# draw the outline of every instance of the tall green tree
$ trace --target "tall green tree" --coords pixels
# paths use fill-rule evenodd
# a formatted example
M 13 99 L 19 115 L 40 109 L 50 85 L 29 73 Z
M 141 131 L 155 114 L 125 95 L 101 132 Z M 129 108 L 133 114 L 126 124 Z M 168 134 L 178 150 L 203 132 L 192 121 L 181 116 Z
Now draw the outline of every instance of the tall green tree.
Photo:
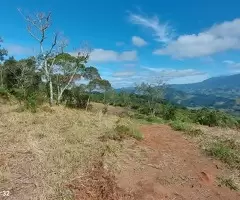
M 6 49 L 2 48 L 1 42 L 2 44 L 3 41 L 1 37 L 0 38 L 0 83 L 2 88 L 3 86 L 3 69 L 4 71 L 2 62 L 4 61 L 4 57 L 7 56 L 8 53 Z
M 54 72 L 53 72 L 57 77 L 57 84 L 56 82 L 57 88 L 57 103 L 60 103 L 61 100 L 64 92 L 67 88 L 68 90 L 74 82 L 83 78 L 86 72 L 86 68 L 85 63 L 87 62 L 88 58 L 88 57 L 78 55 L 76 57 L 71 55 L 67 53 L 62 53 L 53 58 L 55 59 Z M 90 76 L 90 72 L 88 75 Z

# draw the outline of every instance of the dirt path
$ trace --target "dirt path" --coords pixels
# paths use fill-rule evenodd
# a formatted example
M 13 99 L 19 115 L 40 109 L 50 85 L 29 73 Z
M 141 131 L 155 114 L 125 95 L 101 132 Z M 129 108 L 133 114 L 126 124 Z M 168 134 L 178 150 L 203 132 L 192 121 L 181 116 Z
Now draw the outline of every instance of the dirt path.
M 229 200 L 235 200 L 240 199 L 240 193 L 227 188 L 218 186 L 216 180 L 217 176 L 222 175 L 224 166 L 219 162 L 206 157 L 202 154 L 196 144 L 190 142 L 182 136 L 182 134 L 174 131 L 169 127 L 165 125 L 155 125 L 151 126 L 144 126 L 141 130 L 144 134 L 144 140 L 138 144 L 148 149 L 147 154 L 147 160 L 142 164 L 142 168 L 137 168 L 134 162 L 128 162 L 124 169 L 117 175 L 118 185 L 125 190 L 134 194 L 134 199 L 143 200 L 159 200 L 163 199 L 170 200 Z

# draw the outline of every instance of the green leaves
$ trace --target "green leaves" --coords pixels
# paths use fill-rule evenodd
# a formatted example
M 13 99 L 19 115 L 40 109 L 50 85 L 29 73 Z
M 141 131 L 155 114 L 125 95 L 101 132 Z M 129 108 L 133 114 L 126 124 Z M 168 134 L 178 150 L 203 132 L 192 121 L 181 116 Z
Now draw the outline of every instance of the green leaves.
M 7 56 L 8 53 L 6 49 L 2 48 L 1 49 L 1 44 L 3 41 L 0 36 L 0 61 L 3 61 L 4 60 L 4 56 Z

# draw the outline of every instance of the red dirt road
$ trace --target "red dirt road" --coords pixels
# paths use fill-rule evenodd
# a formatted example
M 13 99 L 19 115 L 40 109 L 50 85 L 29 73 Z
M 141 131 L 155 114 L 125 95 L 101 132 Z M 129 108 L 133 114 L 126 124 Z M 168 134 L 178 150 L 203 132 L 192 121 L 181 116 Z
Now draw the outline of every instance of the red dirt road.
M 122 171 L 116 175 L 118 186 L 133 195 L 133 199 L 140 200 L 207 200 L 240 200 L 240 193 L 229 189 L 225 187 L 219 187 L 217 184 L 216 177 L 223 175 L 224 165 L 203 155 L 197 145 L 184 138 L 181 133 L 174 131 L 169 127 L 165 125 L 154 125 L 152 126 L 144 126 L 141 130 L 144 134 L 144 140 L 138 144 L 148 149 L 147 152 L 147 160 L 142 164 L 142 168 L 136 168 L 135 162 L 128 162 Z

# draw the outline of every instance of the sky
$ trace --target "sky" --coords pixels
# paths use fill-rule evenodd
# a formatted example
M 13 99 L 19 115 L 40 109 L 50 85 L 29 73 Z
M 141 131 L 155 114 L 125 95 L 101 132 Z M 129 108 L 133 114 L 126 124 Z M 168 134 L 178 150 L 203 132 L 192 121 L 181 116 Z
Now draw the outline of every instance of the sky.
M 11 55 L 18 59 L 38 54 L 38 43 L 27 33 L 26 24 L 23 18 L 17 10 L 18 7 L 26 14 L 41 12 L 52 12 L 52 25 L 48 32 L 48 43 L 55 32 L 60 32 L 69 42 L 66 52 L 75 54 L 83 43 L 88 43 L 92 50 L 88 64 L 97 68 L 103 78 L 109 80 L 114 88 L 129 87 L 142 82 L 157 83 L 160 79 L 171 84 L 178 84 L 198 82 L 211 77 L 231 74 L 240 73 L 240 14 L 239 10 L 240 0 L 184 0 L 180 1 L 138 0 L 89 0 L 85 1 L 79 0 L 70 0 L 66 1 L 52 0 L 1 0 L 0 9 L 0 35 L 4 41 L 3 45 Z

